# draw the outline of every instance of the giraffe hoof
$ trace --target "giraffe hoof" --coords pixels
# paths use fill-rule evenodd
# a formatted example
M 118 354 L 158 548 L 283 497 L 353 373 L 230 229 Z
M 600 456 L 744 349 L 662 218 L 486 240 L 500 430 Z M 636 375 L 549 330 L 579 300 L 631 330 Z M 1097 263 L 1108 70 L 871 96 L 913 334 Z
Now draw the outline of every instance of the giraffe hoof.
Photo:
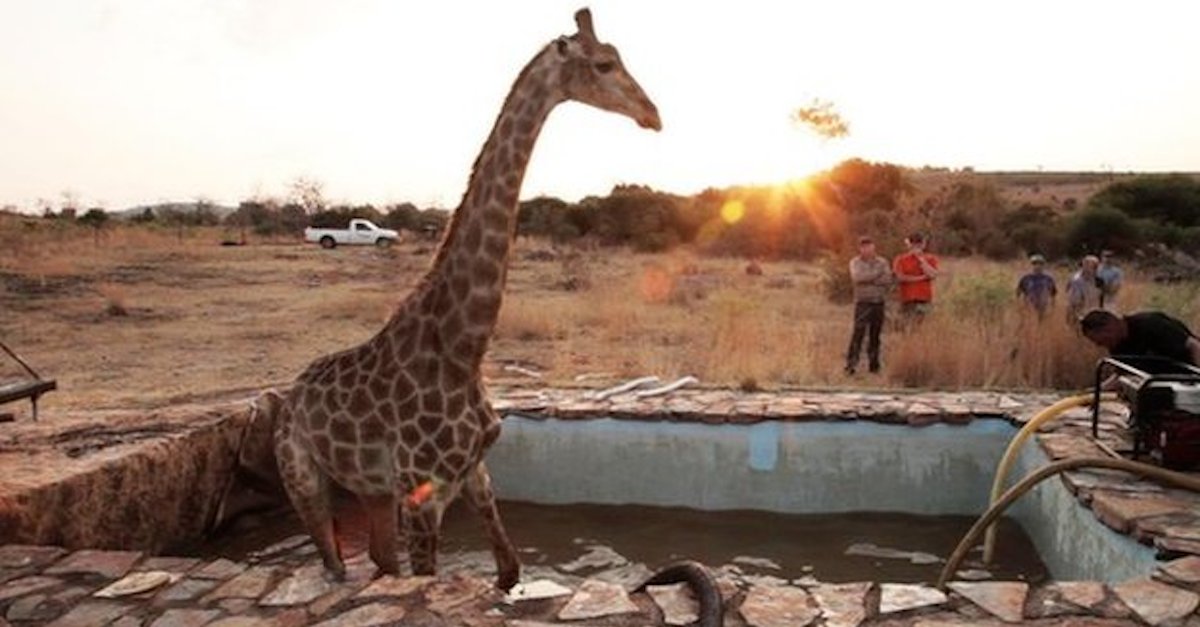
M 514 568 L 510 570 L 506 570 L 498 575 L 496 586 L 501 592 L 507 592 L 519 582 L 519 569 Z
M 346 581 L 346 571 L 344 566 L 337 568 L 327 565 L 323 573 L 323 577 L 327 582 L 334 583 L 342 583 Z
M 385 576 L 400 577 L 401 575 L 400 569 L 398 565 L 392 566 L 382 566 L 378 565 L 372 578 L 375 579 Z

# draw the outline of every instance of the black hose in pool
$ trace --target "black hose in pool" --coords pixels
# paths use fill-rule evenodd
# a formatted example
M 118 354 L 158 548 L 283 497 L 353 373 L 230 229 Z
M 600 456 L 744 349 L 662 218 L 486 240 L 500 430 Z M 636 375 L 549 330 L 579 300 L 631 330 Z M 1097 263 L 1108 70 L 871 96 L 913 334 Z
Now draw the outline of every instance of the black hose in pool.
M 685 560 L 670 564 L 658 571 L 638 587 L 635 591 L 643 591 L 648 585 L 664 585 L 682 582 L 688 582 L 699 603 L 699 620 L 694 624 L 700 627 L 724 627 L 724 603 L 718 584 L 705 566 L 695 561 Z

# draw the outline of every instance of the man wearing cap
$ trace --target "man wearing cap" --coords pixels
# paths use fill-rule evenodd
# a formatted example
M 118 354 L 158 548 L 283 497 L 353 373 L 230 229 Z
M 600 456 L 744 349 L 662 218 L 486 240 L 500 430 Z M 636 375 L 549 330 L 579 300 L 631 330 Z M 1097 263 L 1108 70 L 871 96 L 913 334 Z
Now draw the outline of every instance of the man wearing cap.
M 896 258 L 893 262 L 893 271 L 899 285 L 901 313 L 908 320 L 919 320 L 929 311 L 933 298 L 933 282 L 938 275 L 938 258 L 926 251 L 926 238 L 920 233 L 913 233 L 905 240 L 909 250 Z
M 1109 309 L 1116 309 L 1116 300 L 1123 281 L 1123 273 L 1113 259 L 1114 253 L 1110 250 L 1103 250 L 1100 256 L 1100 262 L 1095 274 L 1103 283 L 1102 288 L 1106 305 Z
M 1036 311 L 1039 317 L 1043 317 L 1052 305 L 1057 294 L 1057 289 L 1053 277 L 1044 272 L 1045 258 L 1039 254 L 1032 254 L 1029 259 L 1031 266 L 1031 271 L 1020 278 L 1017 287 L 1017 295 Z
M 868 339 L 867 348 L 869 370 L 873 373 L 880 371 L 880 335 L 884 319 L 886 297 L 892 281 L 891 273 L 888 262 L 877 255 L 874 242 L 870 237 L 864 236 L 859 239 L 859 254 L 850 261 L 849 268 L 853 285 L 855 302 L 853 330 L 846 358 L 845 373 L 851 375 L 856 371 L 864 337 Z

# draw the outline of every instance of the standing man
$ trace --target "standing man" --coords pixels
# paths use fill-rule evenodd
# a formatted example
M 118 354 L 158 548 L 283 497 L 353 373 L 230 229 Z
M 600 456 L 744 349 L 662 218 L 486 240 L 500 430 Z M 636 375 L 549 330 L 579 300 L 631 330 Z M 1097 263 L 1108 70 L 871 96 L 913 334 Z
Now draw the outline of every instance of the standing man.
M 1122 286 L 1123 274 L 1121 270 L 1115 263 L 1112 250 L 1103 250 L 1100 257 L 1100 262 L 1096 273 L 1103 283 L 1102 288 L 1105 305 L 1108 309 L 1117 310 L 1116 303 L 1117 296 Z
M 850 261 L 849 268 L 854 291 L 854 315 L 853 330 L 846 358 L 845 373 L 852 376 L 856 371 L 865 334 L 868 340 L 867 349 L 869 371 L 876 374 L 880 369 L 880 336 L 885 314 L 885 300 L 892 281 L 889 265 L 886 260 L 877 255 L 874 242 L 870 237 L 864 236 L 859 239 L 859 254 Z
M 905 239 L 909 250 L 895 259 L 893 263 L 893 271 L 899 286 L 902 317 L 909 321 L 918 321 L 926 315 L 931 307 L 933 296 L 933 282 L 938 275 L 938 258 L 926 251 L 926 238 L 920 233 L 914 233 Z
M 1020 278 L 1017 287 L 1017 295 L 1023 299 L 1025 303 L 1035 310 L 1040 318 L 1044 317 L 1046 313 L 1052 306 L 1057 293 L 1057 289 L 1053 277 L 1044 271 L 1045 259 L 1041 254 L 1032 254 L 1029 259 L 1031 266 L 1031 271 Z
M 1068 305 L 1067 310 L 1067 322 L 1074 326 L 1086 312 L 1095 309 L 1101 309 L 1105 307 L 1104 291 L 1101 286 L 1103 282 L 1097 274 L 1099 259 L 1093 255 L 1087 255 L 1080 261 L 1080 268 L 1070 279 L 1067 286 Z

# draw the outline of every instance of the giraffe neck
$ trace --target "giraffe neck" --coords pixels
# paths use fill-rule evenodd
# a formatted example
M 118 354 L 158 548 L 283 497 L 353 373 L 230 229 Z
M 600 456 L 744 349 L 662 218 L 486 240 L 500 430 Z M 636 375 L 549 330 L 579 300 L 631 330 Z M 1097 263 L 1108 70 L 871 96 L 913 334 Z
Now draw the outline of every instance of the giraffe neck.
M 435 322 L 440 346 L 456 358 L 476 367 L 482 359 L 497 321 L 506 279 L 508 260 L 515 237 L 520 188 L 539 133 L 550 112 L 563 98 L 552 88 L 554 65 L 545 61 L 548 51 L 543 51 L 525 67 L 513 85 L 489 136 L 474 163 L 468 187 L 450 223 L 433 265 L 414 295 L 420 317 Z

